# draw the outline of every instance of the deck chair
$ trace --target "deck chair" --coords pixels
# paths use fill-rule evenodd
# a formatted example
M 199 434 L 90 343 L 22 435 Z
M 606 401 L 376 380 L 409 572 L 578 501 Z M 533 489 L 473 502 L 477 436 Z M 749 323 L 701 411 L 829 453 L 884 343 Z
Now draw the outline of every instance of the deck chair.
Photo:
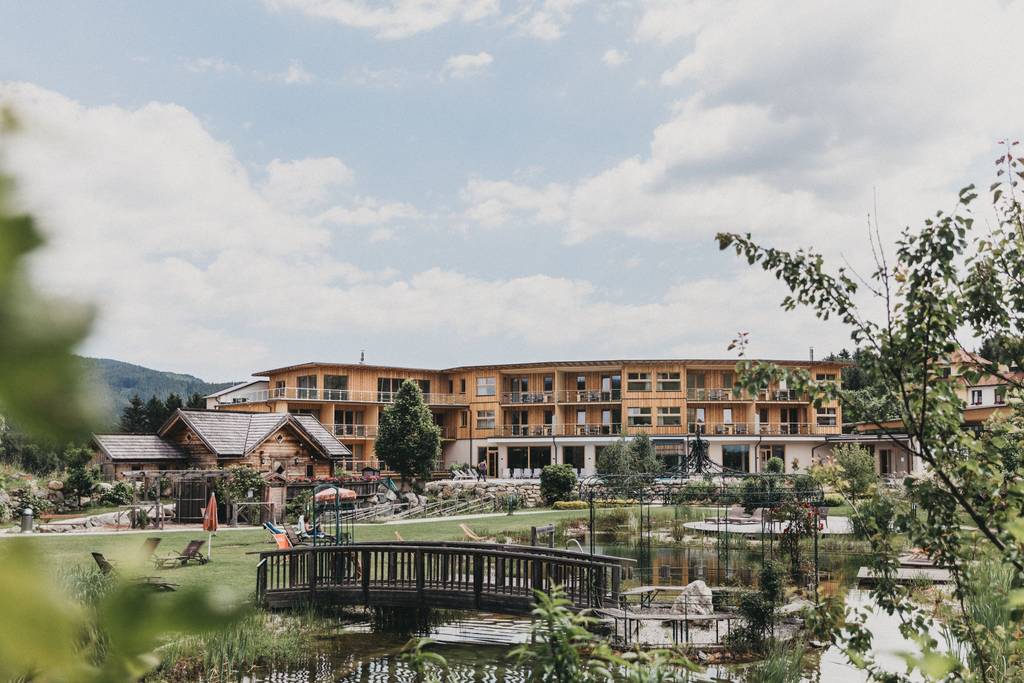
M 190 561 L 194 561 L 200 564 L 205 564 L 209 561 L 200 551 L 201 547 L 205 544 L 205 540 L 191 540 L 183 550 L 177 554 L 154 558 L 154 562 L 158 568 L 168 568 L 176 566 L 186 566 Z
M 507 468 L 505 468 L 502 473 L 502 478 L 507 479 L 511 479 L 512 477 L 510 470 Z
M 150 561 L 154 558 L 156 549 L 160 544 L 163 538 L 157 537 L 148 537 L 144 543 L 141 552 L 141 557 L 143 561 Z
M 747 514 L 742 506 L 733 506 L 729 508 L 726 516 L 726 520 L 731 523 L 745 523 L 750 522 L 754 519 Z
M 287 534 L 281 533 L 275 533 L 273 536 L 274 541 L 276 544 L 277 549 L 285 550 L 293 548 L 293 545 L 290 540 Z
M 283 532 L 291 547 L 308 544 L 308 542 L 300 538 L 294 529 L 286 527 Z
M 474 542 L 495 542 L 495 537 L 482 537 L 473 532 L 466 524 L 460 523 L 459 527 L 464 533 L 467 540 Z
M 167 582 L 162 580 L 157 577 L 141 577 L 130 579 L 130 583 L 155 591 L 166 592 L 173 591 L 177 588 L 177 584 Z M 100 572 L 105 576 L 120 577 L 119 573 L 111 562 L 100 552 L 92 552 L 91 554 Z
M 397 541 L 404 542 L 405 540 L 397 530 L 395 530 L 394 533 L 395 537 Z

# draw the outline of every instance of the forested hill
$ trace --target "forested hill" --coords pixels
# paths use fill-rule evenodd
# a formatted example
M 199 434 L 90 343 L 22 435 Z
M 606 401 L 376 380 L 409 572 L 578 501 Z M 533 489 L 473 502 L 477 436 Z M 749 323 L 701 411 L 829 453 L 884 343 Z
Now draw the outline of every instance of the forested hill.
M 112 403 L 108 408 L 111 416 L 116 418 L 134 394 L 138 394 L 144 401 L 154 395 L 163 400 L 171 393 L 176 393 L 186 401 L 194 393 L 205 395 L 232 385 L 232 382 L 222 383 L 210 383 L 191 375 L 161 371 L 111 359 L 84 357 L 84 361 L 97 382 L 108 387 Z

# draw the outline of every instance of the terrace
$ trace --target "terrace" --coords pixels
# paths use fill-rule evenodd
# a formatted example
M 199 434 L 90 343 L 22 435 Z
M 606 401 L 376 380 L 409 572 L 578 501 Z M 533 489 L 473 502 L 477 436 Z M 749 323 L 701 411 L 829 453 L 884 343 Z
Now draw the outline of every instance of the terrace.
M 240 403 L 254 403 L 278 400 L 349 403 L 365 403 L 384 404 L 393 403 L 398 392 L 394 391 L 327 389 L 283 386 L 251 392 L 240 397 Z M 469 406 L 466 394 L 440 393 L 432 392 L 423 394 L 425 402 L 430 405 L 449 406 Z

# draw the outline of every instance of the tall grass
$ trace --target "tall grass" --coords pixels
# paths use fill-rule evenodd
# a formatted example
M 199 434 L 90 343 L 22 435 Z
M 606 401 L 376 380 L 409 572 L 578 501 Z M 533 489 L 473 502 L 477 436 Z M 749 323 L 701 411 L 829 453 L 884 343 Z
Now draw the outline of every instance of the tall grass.
M 765 659 L 752 665 L 745 670 L 743 676 L 744 683 L 800 683 L 802 676 L 805 650 L 802 644 L 792 643 L 778 643 L 769 650 Z
M 278 615 L 254 611 L 230 629 L 174 640 L 159 650 L 161 664 L 148 680 L 178 682 L 201 680 L 211 682 L 232 681 L 258 667 L 297 667 L 312 664 L 317 657 L 315 642 L 315 616 L 311 614 L 294 614 Z

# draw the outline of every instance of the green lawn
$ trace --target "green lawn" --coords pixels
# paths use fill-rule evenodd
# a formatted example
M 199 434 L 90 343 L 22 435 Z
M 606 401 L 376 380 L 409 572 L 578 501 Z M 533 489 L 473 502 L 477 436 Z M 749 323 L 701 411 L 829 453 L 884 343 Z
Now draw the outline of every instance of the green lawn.
M 138 558 L 145 539 L 150 536 L 163 538 L 156 554 L 168 554 L 182 550 L 190 539 L 207 539 L 206 533 L 199 529 L 191 531 L 154 532 L 149 534 L 129 533 L 118 535 L 41 535 L 24 539 L 55 572 L 74 565 L 90 566 L 94 563 L 89 553 L 97 551 L 116 562 L 126 575 L 154 576 L 183 586 L 206 585 L 228 600 L 246 599 L 255 588 L 255 572 L 258 556 L 249 553 L 272 549 L 269 534 L 262 529 L 224 530 L 214 537 L 211 563 L 156 571 L 151 563 L 139 563 Z M 429 540 L 465 540 L 458 520 L 431 520 L 412 523 L 365 525 L 356 526 L 356 541 L 395 540 L 396 529 L 406 541 Z M 528 534 L 530 527 L 587 516 L 587 510 L 577 511 L 549 511 L 533 514 L 520 513 L 510 517 L 504 515 L 464 521 L 475 533 L 483 536 L 497 536 L 500 541 L 505 534 Z M 0 552 L 10 552 L 15 544 L 14 539 L 0 540 Z

